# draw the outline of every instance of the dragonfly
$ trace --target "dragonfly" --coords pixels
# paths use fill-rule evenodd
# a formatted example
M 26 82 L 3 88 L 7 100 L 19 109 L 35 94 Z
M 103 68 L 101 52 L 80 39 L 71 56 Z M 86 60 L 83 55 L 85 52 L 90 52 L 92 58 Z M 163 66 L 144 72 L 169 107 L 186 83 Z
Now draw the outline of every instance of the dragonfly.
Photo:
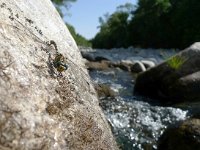
M 29 36 L 31 36 L 34 40 L 35 41 L 40 43 L 44 46 L 40 48 L 48 54 L 48 65 L 52 76 L 56 77 L 57 78 L 62 78 L 63 76 L 63 72 L 70 69 L 72 71 L 73 77 L 75 82 L 89 86 L 89 90 L 90 89 L 90 85 L 93 85 L 92 79 L 90 79 L 89 75 L 80 67 L 76 64 L 68 57 L 69 58 L 65 57 L 62 53 L 60 53 L 56 43 L 54 40 L 48 40 L 48 38 L 44 36 L 41 30 L 37 30 L 39 29 L 36 27 L 35 28 L 38 32 L 45 40 L 45 41 L 40 38 L 30 30 L 33 28 L 29 28 L 25 25 L 21 23 L 18 19 L 13 17 L 12 20 L 19 24 L 19 26 L 15 26 L 18 30 L 27 31 Z M 77 75 L 78 73 L 80 78 L 81 76 L 81 79 L 79 79 Z M 84 81 L 86 83 L 83 83 L 83 79 Z M 15 25 L 10 25 L 13 26 Z M 22 27 L 19 27 L 20 26 Z

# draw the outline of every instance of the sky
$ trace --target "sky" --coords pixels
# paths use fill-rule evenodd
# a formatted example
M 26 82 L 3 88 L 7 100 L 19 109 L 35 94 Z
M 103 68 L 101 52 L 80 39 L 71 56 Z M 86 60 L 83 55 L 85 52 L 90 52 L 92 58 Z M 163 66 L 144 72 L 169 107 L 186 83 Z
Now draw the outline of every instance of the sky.
M 111 14 L 115 11 L 117 6 L 124 4 L 128 2 L 129 3 L 136 4 L 137 2 L 137 0 L 77 0 L 76 2 L 72 3 L 71 4 L 71 8 L 70 6 L 69 13 L 72 15 L 66 15 L 64 18 L 65 21 L 75 27 L 76 32 L 80 34 L 86 38 L 89 39 L 93 38 L 98 31 L 97 26 L 99 26 L 99 17 L 100 17 L 107 13 Z

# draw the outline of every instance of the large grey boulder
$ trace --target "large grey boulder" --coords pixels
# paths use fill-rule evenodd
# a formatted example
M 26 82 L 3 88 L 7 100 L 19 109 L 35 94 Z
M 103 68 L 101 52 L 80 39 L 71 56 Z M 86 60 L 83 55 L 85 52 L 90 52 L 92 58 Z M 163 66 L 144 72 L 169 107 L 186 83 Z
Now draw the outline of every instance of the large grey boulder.
M 114 140 L 109 126 L 101 109 L 94 89 L 86 71 L 83 67 L 82 60 L 80 53 L 71 35 L 54 7 L 49 0 L 0 0 L 0 93 L 0 149 L 13 150 L 13 149 L 28 150 L 35 149 L 52 150 L 78 150 L 88 150 L 101 149 L 114 150 L 118 149 Z M 67 71 L 65 65 L 69 65 Z M 46 41 L 53 40 L 49 42 Z
M 169 102 L 169 101 L 173 102 L 190 101 L 199 101 L 200 99 L 200 43 L 194 43 L 193 45 L 181 52 L 165 61 L 165 62 L 145 72 L 140 74 L 137 79 L 136 82 L 134 91 L 136 93 L 164 100 L 165 102 Z

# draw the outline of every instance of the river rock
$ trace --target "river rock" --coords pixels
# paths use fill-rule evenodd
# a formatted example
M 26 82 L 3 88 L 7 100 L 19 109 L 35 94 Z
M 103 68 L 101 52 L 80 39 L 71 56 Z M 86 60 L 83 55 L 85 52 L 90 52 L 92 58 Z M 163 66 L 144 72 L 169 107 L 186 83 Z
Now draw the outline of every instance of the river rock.
M 136 73 L 138 73 L 146 71 L 146 69 L 143 63 L 139 61 L 135 61 L 133 65 L 131 67 L 131 72 Z
M 112 62 L 110 63 L 110 67 L 115 67 L 116 69 L 116 67 L 121 69 L 122 70 L 131 72 L 129 71 L 131 71 L 131 67 L 133 64 L 134 63 L 128 60 L 121 60 L 123 61 Z
M 83 52 L 81 52 L 82 57 L 88 60 L 88 61 L 99 62 L 104 61 L 108 61 L 110 60 L 102 56 L 96 56 L 96 57 L 90 53 L 86 52 L 81 51 Z
M 41 149 L 46 150 L 75 150 L 79 149 L 86 150 L 102 149 L 109 150 L 114 150 L 118 149 L 115 142 L 106 119 L 99 105 L 96 93 L 82 62 L 80 52 L 76 44 L 58 13 L 52 4 L 50 0 L 0 0 L 0 94 L 0 150 L 12 150 L 16 149 L 25 150 Z M 55 56 L 61 56 L 62 60 Z M 60 55 L 55 53 L 57 51 Z
M 200 149 L 200 119 L 189 119 L 175 126 L 168 128 L 163 134 L 159 140 L 158 149 L 159 150 L 196 150 Z
M 95 86 L 95 90 L 96 90 L 99 97 L 100 98 L 111 97 L 115 97 L 116 95 L 116 94 L 108 85 L 104 84 L 98 84 Z
M 155 66 L 155 63 L 153 61 L 145 60 L 141 60 L 141 63 L 143 63 L 146 69 L 149 69 Z
M 99 62 L 104 61 L 108 61 L 110 60 L 102 56 L 96 56 L 94 61 L 98 61 Z
M 81 52 L 82 57 L 89 61 L 95 61 L 95 60 L 94 56 L 89 53 L 85 52 Z
M 88 69 L 88 70 L 92 71 L 93 70 L 105 70 L 109 69 L 110 63 L 109 61 L 105 61 L 97 62 L 88 61 L 87 63 L 86 61 L 86 65 Z
M 149 96 L 155 98 L 161 99 L 164 102 L 169 102 L 169 101 L 174 103 L 176 102 L 189 101 L 199 101 L 200 99 L 200 48 L 200 44 L 198 41 L 188 48 L 174 56 L 170 58 L 161 64 L 143 73 L 142 73 L 137 77 L 134 91 L 139 94 Z

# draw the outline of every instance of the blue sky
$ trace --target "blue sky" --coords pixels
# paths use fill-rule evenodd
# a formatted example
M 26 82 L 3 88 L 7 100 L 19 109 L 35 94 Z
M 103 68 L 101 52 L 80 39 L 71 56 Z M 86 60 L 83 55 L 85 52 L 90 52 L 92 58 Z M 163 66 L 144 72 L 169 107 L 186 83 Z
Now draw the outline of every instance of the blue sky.
M 64 20 L 75 27 L 77 33 L 81 34 L 82 35 L 88 39 L 90 39 L 95 36 L 95 35 L 98 31 L 97 27 L 99 24 L 99 20 L 98 22 L 99 17 L 104 15 L 104 14 L 108 12 L 109 14 L 113 13 L 116 9 L 117 6 L 124 4 L 128 2 L 134 4 L 136 4 L 137 0 L 77 0 L 77 2 L 71 4 L 69 11 L 71 15 L 69 16 L 68 14 L 64 19 Z

